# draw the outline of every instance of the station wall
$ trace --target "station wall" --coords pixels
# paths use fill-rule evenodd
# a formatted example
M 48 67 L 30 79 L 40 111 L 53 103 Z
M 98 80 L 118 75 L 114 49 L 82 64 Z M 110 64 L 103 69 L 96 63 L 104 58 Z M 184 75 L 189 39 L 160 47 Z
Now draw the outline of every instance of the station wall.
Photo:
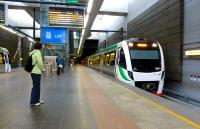
M 31 51 L 32 43 L 26 38 L 22 38 L 22 42 L 21 49 L 22 55 L 21 53 L 22 57 L 22 66 L 25 66 L 25 64 L 29 56 L 29 52 Z
M 7 48 L 10 54 L 12 67 L 17 67 L 20 63 L 20 55 L 22 59 L 22 66 L 24 66 L 25 62 L 26 61 L 28 57 L 28 53 L 30 52 L 30 48 L 31 42 L 26 38 L 22 38 L 17 35 L 5 30 L 1 28 L 0 29 L 0 47 L 2 47 Z M 18 47 L 19 39 L 17 38 L 21 38 L 21 44 L 18 49 Z M 16 54 L 15 58 L 14 59 L 15 52 Z
M 128 21 L 127 28 L 127 36 L 128 38 L 137 37 L 144 37 L 151 40 L 158 40 L 161 44 L 164 50 L 165 61 L 166 67 L 166 78 L 167 80 L 180 81 L 182 80 L 182 55 L 183 33 L 183 9 L 184 5 L 182 0 L 160 0 L 146 10 L 141 14 L 129 22 Z
M 187 50 L 196 49 L 200 49 L 200 17 L 199 13 L 200 11 L 199 4 L 200 6 L 200 1 L 198 0 L 185 0 L 184 7 L 184 35 L 183 54 L 183 85 L 185 85 L 191 88 L 200 88 L 200 56 L 192 58 L 188 58 L 184 56 L 184 51 Z
M 0 28 L 0 47 L 2 47 L 7 48 L 10 53 L 10 57 L 12 62 L 11 63 L 15 62 L 19 60 L 19 58 L 17 55 L 14 62 L 14 59 L 13 61 L 15 53 L 18 47 L 18 36 L 14 34 L 13 34 L 10 32 L 3 30 L 5 29 Z

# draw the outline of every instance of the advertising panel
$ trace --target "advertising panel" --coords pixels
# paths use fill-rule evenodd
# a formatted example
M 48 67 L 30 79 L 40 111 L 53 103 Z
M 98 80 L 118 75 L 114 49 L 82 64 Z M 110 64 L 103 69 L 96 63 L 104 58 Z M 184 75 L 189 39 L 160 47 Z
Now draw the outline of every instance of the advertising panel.
M 41 42 L 44 44 L 63 44 L 63 46 L 66 42 L 67 40 L 68 42 L 67 37 L 67 29 L 65 28 L 41 28 Z

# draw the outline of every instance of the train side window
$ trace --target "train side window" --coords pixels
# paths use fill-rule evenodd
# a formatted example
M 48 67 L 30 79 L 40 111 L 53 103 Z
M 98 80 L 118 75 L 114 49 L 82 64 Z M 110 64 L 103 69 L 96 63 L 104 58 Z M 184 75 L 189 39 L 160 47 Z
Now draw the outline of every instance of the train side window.
M 115 65 L 115 52 L 113 52 L 110 54 L 110 58 L 109 63 L 111 65 Z
M 92 64 L 95 64 L 95 59 L 96 58 L 92 57 Z
M 100 64 L 104 64 L 104 60 L 105 56 L 103 55 L 101 55 L 100 58 Z
M 120 66 L 126 69 L 126 63 L 124 51 L 121 47 L 120 51 L 120 55 L 119 66 Z
M 98 55 L 96 58 L 96 64 L 99 64 L 100 62 L 100 57 Z
M 0 64 L 3 64 L 3 55 L 4 54 L 0 53 Z
M 110 54 L 106 54 L 105 57 L 106 55 L 105 60 L 105 64 L 108 65 L 109 63 Z

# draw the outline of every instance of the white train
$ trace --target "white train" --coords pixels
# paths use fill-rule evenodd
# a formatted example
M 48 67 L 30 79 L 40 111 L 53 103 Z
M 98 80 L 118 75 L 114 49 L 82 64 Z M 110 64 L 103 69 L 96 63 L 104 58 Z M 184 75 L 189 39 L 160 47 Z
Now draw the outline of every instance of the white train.
M 9 53 L 9 52 L 6 48 L 0 47 L 0 72 L 11 72 L 10 60 Z
M 150 41 L 144 39 L 134 38 L 130 38 L 132 39 L 122 41 L 122 42 L 113 45 L 105 49 L 101 50 L 95 54 L 90 56 L 87 58 L 88 66 L 95 69 L 111 75 L 114 76 L 121 81 L 122 81 L 131 85 L 134 86 L 144 89 L 153 93 L 159 96 L 162 96 L 163 86 L 164 85 L 165 69 L 163 51 L 160 44 L 158 42 Z

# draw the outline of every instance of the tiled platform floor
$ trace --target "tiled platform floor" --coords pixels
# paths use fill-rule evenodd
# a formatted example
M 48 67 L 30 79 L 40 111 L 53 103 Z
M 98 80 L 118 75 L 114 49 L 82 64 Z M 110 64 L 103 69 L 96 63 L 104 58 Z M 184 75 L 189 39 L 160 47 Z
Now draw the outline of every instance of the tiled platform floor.
M 41 91 L 42 97 L 45 101 L 45 104 L 32 109 L 29 106 L 29 102 L 32 85 L 31 82 L 30 75 L 25 72 L 19 70 L 11 73 L 1 74 L 0 75 L 0 129 L 140 129 L 192 129 L 199 126 L 198 121 L 200 114 L 197 109 L 194 114 L 187 114 L 195 120 L 197 120 L 195 125 L 191 124 L 190 121 L 184 120 L 175 116 L 171 114 L 164 109 L 160 108 L 154 104 L 137 94 L 146 92 L 138 90 L 140 91 L 136 93 L 134 88 L 129 88 L 116 80 L 106 76 L 94 70 L 81 66 L 74 66 L 70 72 L 63 74 L 59 76 L 55 75 L 51 77 L 42 77 L 42 86 Z M 179 105 L 168 100 L 165 101 L 163 98 L 158 98 L 162 105 L 170 105 L 173 107 L 182 107 L 180 110 L 176 108 L 177 112 L 181 110 L 184 111 L 191 108 L 186 105 Z M 147 93 L 147 97 L 155 99 L 157 97 Z

